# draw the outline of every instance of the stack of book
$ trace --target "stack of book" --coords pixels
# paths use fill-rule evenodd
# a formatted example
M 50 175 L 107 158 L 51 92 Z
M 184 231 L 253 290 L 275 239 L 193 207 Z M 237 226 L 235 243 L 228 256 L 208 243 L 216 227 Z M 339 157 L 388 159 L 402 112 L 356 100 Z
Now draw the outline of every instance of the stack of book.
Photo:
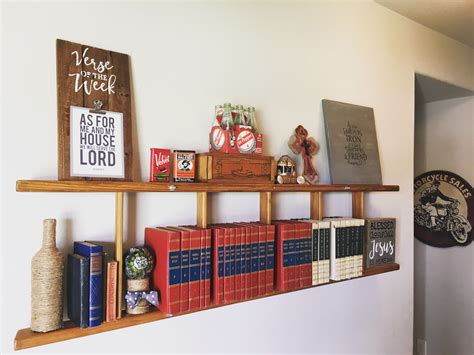
M 363 257 L 365 229 L 365 220 L 353 218 L 328 218 L 323 220 L 330 223 L 330 279 L 336 281 L 357 277 L 362 275 L 363 265 Z
M 305 222 L 311 224 L 312 228 L 312 252 L 311 256 L 312 262 L 312 285 L 316 285 L 326 283 L 328 283 L 330 278 L 330 222 L 326 221 L 310 220 L 305 220 Z
M 152 286 L 158 291 L 160 303 L 158 307 L 164 313 L 173 315 L 182 312 L 201 309 L 210 306 L 211 256 L 211 229 L 203 229 L 193 226 L 183 226 L 179 227 L 161 227 L 145 229 L 145 245 L 155 254 L 156 264 L 152 274 Z
M 107 255 L 104 251 L 101 245 L 89 242 L 74 242 L 74 254 L 69 254 L 67 264 L 67 303 L 68 315 L 71 321 L 82 328 L 98 326 L 103 322 L 116 320 L 117 316 L 117 262 L 112 260 L 108 260 Z
M 213 302 L 217 305 L 240 301 L 272 293 L 274 288 L 275 233 L 275 226 L 252 222 L 250 223 L 218 224 L 210 226 L 212 230 L 213 258 L 213 274 L 212 278 L 213 294 Z
M 285 221 L 272 221 L 276 228 L 276 285 L 278 290 L 283 291 L 289 291 L 311 286 L 313 278 L 312 258 L 313 254 L 312 229 L 312 223 L 304 222 L 293 220 L 287 220 Z

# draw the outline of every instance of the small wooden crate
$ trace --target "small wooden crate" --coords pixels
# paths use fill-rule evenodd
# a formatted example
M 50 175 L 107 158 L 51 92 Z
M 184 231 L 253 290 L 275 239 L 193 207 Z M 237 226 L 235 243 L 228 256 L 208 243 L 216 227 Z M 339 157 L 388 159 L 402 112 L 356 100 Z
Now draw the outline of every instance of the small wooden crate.
M 217 182 L 256 183 L 274 183 L 276 164 L 274 158 L 270 156 L 249 155 L 239 154 L 202 153 L 196 155 L 197 171 L 197 181 L 202 182 Z

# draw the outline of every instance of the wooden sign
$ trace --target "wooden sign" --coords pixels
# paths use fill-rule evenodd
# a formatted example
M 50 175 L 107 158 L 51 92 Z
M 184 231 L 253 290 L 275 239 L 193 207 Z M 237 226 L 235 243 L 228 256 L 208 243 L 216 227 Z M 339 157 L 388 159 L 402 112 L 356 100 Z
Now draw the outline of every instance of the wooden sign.
M 448 171 L 437 170 L 433 171 L 429 171 L 417 177 L 414 182 L 414 233 L 416 238 L 422 242 L 431 246 L 442 248 L 456 246 L 468 246 L 472 241 L 472 225 L 474 222 L 474 205 L 473 190 L 470 184 L 464 179 L 458 175 Z
M 369 218 L 365 220 L 366 227 L 365 254 L 366 260 L 365 264 L 367 269 L 368 268 L 379 266 L 386 264 L 395 263 L 395 246 L 396 224 L 396 218 Z
M 58 39 L 56 44 L 57 60 L 58 120 L 58 180 L 132 180 L 132 168 L 131 107 L 129 61 L 128 55 Z M 96 106 L 99 101 L 102 105 Z
M 382 184 L 382 180 L 373 108 L 360 106 L 328 100 L 322 100 L 328 150 L 329 163 L 331 179 L 333 184 Z

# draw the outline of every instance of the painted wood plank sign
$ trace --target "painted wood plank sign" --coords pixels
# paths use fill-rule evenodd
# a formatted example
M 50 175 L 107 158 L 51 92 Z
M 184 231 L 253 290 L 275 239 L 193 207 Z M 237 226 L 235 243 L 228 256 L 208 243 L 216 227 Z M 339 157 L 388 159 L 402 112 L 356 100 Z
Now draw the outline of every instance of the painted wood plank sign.
M 58 39 L 56 43 L 58 106 L 58 180 L 132 180 L 132 162 L 133 156 L 131 130 L 131 105 L 129 63 L 128 55 Z
M 366 228 L 366 239 L 365 244 L 366 248 L 365 253 L 366 260 L 365 261 L 366 268 L 377 267 L 386 264 L 390 264 L 395 262 L 395 247 L 396 225 L 396 218 L 369 218 L 365 220 Z
M 455 246 L 468 246 L 472 241 L 472 226 L 474 223 L 474 192 L 472 186 L 462 177 L 452 172 L 441 170 L 432 170 L 424 173 L 415 178 L 414 185 L 414 235 L 420 241 L 430 246 L 444 248 Z
M 382 184 L 382 180 L 377 139 L 375 125 L 373 109 L 369 107 L 365 107 L 356 105 L 328 100 L 323 100 L 322 102 L 326 134 L 331 180 L 333 184 Z

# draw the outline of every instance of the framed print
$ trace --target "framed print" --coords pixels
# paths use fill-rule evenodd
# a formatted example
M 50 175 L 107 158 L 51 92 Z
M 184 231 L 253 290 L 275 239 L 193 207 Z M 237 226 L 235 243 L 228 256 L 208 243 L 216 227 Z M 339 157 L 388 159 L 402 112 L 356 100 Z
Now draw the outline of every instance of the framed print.
M 330 173 L 331 179 L 333 184 L 382 184 L 382 180 L 376 132 L 375 126 L 373 108 L 360 106 L 328 100 L 322 101 L 327 143 Z
M 58 39 L 56 43 L 58 111 L 58 180 L 116 180 L 131 181 L 133 160 L 131 122 L 131 101 L 129 63 L 128 55 Z M 97 103 L 101 103 L 100 108 L 95 107 Z M 84 142 L 82 135 L 87 135 Z
M 70 115 L 70 165 L 71 169 L 70 174 L 73 177 L 83 177 L 124 178 L 124 152 L 123 129 L 123 113 L 107 111 L 97 111 L 86 108 L 71 106 Z

